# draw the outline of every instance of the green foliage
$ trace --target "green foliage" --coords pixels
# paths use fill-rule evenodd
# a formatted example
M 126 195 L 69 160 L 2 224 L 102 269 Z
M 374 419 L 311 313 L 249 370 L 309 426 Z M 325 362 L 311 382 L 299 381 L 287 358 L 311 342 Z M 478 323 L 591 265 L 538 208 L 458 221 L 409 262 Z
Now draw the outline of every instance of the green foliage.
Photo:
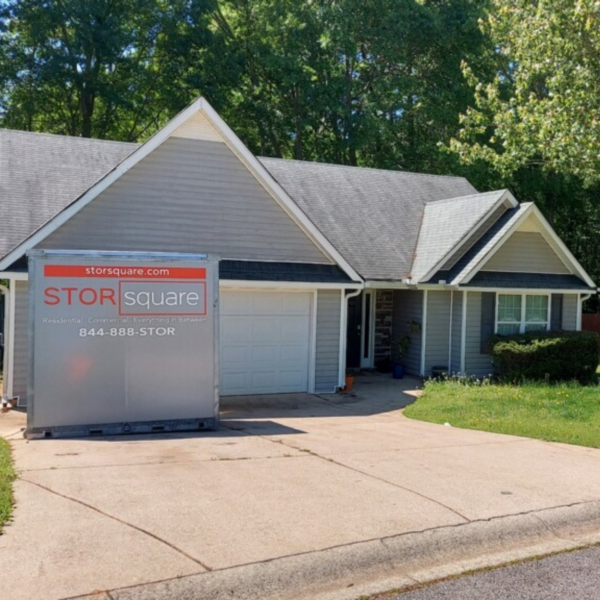
M 0 111 L 2 125 L 10 128 L 122 140 L 135 140 L 152 132 L 189 101 L 195 78 L 189 72 L 193 64 L 201 72 L 208 49 L 218 56 L 219 39 L 210 29 L 210 10 L 215 3 L 204 0 L 65 0 L 61 2 L 46 2 L 42 0 L 10 0 L 0 6 Z
M 565 381 L 576 380 L 583 384 L 595 381 L 599 358 L 599 336 L 593 332 L 584 332 L 560 331 L 558 332 L 533 332 L 512 336 L 495 336 L 490 340 L 491 356 L 496 375 L 507 381 L 518 382 L 523 380 L 554 381 Z
M 0 532 L 1 534 L 3 524 L 9 520 L 12 513 L 12 508 L 14 503 L 14 499 L 12 489 L 12 484 L 16 477 L 12 462 L 9 443 L 0 438 Z
M 463 114 L 461 134 L 452 142 L 452 147 L 467 164 L 482 161 L 490 164 L 506 177 L 527 166 L 540 166 L 546 171 L 579 178 L 587 184 L 600 182 L 600 156 L 598 140 L 600 136 L 600 5 L 594 0 L 576 0 L 568 3 L 563 0 L 493 0 L 486 19 L 482 20 L 482 30 L 493 40 L 498 67 L 496 74 L 492 79 L 482 79 L 465 63 L 464 71 L 475 91 L 477 103 Z
M 396 344 L 396 350 L 395 357 L 397 362 L 401 364 L 410 343 L 410 337 L 407 335 L 399 339 L 399 340 Z
M 553 385 L 526 382 L 519 386 L 490 384 L 478 385 L 466 385 L 454 381 L 440 382 L 433 381 L 426 384 L 423 395 L 412 405 L 406 408 L 403 413 L 407 417 L 440 424 L 448 422 L 451 426 L 534 438 L 591 447 L 600 447 L 600 388 L 596 386 L 582 386 L 573 382 Z
M 225 115 L 255 152 L 260 154 L 356 165 L 441 172 L 450 172 L 458 161 L 438 148 L 438 141 L 448 139 L 458 126 L 458 114 L 472 101 L 472 93 L 460 74 L 460 61 L 467 56 L 478 64 L 477 52 L 487 39 L 476 27 L 484 3 L 468 0 L 434 1 L 394 0 L 315 2 L 276 1 L 246 2 L 223 0 L 219 24 L 232 52 L 238 56 L 242 69 L 235 93 L 224 108 Z
M 459 113 L 465 110 L 474 97 L 459 68 L 464 57 L 477 67 L 484 62 L 486 38 L 476 25 L 486 3 L 473 0 L 375 0 L 368 2 L 349 0 L 298 2 L 291 0 L 180 0 L 166 3 L 161 0 L 69 0 L 59 3 L 36 0 L 10 0 L 0 12 L 0 121 L 5 127 L 125 140 L 142 140 L 198 94 L 206 96 L 256 154 L 432 172 L 456 171 L 457 159 L 438 148 L 438 141 L 448 141 L 457 130 Z

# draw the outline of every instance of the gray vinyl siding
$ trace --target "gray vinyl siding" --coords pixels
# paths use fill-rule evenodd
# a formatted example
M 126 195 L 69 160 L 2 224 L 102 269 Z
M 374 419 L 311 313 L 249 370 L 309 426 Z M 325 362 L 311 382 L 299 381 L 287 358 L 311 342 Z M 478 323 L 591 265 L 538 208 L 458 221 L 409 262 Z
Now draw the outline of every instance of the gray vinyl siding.
M 392 359 L 395 359 L 395 352 L 396 342 L 401 338 L 408 333 L 408 322 L 413 321 L 418 322 L 422 327 L 423 307 L 423 292 L 419 291 L 401 290 L 394 290 L 392 333 Z M 419 333 L 410 334 L 410 342 L 403 362 L 407 373 L 414 375 L 420 375 L 421 359 L 421 341 L 422 331 Z
M 460 247 L 446 262 L 442 267 L 442 270 L 450 270 L 474 245 L 506 211 L 507 207 L 503 205 L 494 211 L 473 233 L 470 237 L 467 243 Z
M 465 370 L 468 375 L 483 376 L 488 375 L 492 373 L 492 367 L 490 355 L 481 353 L 481 324 L 482 294 L 478 292 L 469 292 L 467 296 L 466 342 L 465 347 Z
M 424 376 L 430 376 L 432 367 L 437 366 L 448 368 L 449 354 L 451 295 L 451 291 L 429 291 L 427 294 L 427 315 L 425 337 L 426 341 L 425 354 L 425 361 Z
M 563 297 L 563 303 L 562 326 L 564 330 L 577 330 L 577 294 L 565 294 Z
M 540 273 L 566 274 L 570 272 L 541 234 L 532 232 L 515 232 L 484 266 L 485 271 Z
M 125 174 L 41 243 L 39 247 L 56 249 L 192 252 L 215 252 L 225 259 L 271 260 L 316 263 L 331 262 L 269 194 L 231 150 L 224 143 L 178 138 L 170 138 Z
M 339 372 L 340 332 L 341 302 L 341 290 L 318 290 L 317 295 L 317 315 L 316 348 L 315 389 L 317 393 L 329 393 L 334 391 L 339 384 L 338 378 Z
M 451 352 L 451 356 L 450 373 L 459 373 L 461 369 L 462 317 L 463 299 L 463 292 L 454 292 L 452 303 L 453 307 L 452 312 L 452 329 Z
M 14 295 L 15 307 L 14 342 L 14 362 L 12 366 L 13 380 L 13 395 L 20 397 L 20 406 L 26 403 L 27 396 L 29 365 L 29 352 L 28 323 L 29 319 L 28 306 L 28 283 L 25 281 L 15 281 Z

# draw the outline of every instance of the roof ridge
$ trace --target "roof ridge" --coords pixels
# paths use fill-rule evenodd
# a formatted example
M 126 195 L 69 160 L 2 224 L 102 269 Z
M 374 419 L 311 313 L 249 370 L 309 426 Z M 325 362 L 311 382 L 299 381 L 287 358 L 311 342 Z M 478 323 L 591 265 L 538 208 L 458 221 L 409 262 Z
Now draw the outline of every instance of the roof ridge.
M 14 133 L 35 136 L 39 137 L 44 136 L 44 137 L 65 138 L 72 140 L 91 142 L 98 142 L 122 145 L 125 146 L 140 146 L 141 144 L 137 142 L 126 142 L 118 140 L 112 140 L 97 138 L 89 138 L 78 136 L 72 136 L 63 134 L 59 134 L 47 132 L 41 132 L 4 128 L 0 128 L 0 134 L 5 133 Z
M 424 202 L 426 206 L 443 203 L 455 201 L 466 198 L 478 197 L 489 196 L 493 194 L 502 194 L 508 190 L 506 189 L 499 189 L 486 192 L 476 192 L 478 193 L 450 197 L 437 200 L 428 200 Z
M 260 161 L 267 160 L 300 163 L 307 165 L 317 165 L 317 166 L 364 170 L 397 174 L 412 175 L 421 177 L 436 178 L 444 178 L 457 180 L 459 179 L 467 181 L 466 177 L 454 175 L 442 175 L 423 173 L 397 169 L 388 169 L 372 167 L 347 165 L 325 162 L 306 160 L 291 159 L 272 157 L 257 156 L 256 158 Z

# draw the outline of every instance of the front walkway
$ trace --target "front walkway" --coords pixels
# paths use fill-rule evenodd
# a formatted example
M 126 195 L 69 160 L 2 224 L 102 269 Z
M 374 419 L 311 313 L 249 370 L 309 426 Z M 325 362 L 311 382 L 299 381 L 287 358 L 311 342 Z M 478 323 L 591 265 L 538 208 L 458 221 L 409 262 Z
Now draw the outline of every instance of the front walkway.
M 463 552 L 472 550 L 480 562 L 488 555 L 477 543 L 459 537 L 462 526 L 481 528 L 507 517 L 523 531 L 522 517 L 537 525 L 535 553 L 575 544 L 558 538 L 543 523 L 545 508 L 591 505 L 600 498 L 600 451 L 520 438 L 463 430 L 404 419 L 400 408 L 412 399 L 405 392 L 419 383 L 417 379 L 395 382 L 388 377 L 377 375 L 358 378 L 354 394 L 321 397 L 305 395 L 229 399 L 223 403 L 223 423 L 220 432 L 69 440 L 23 440 L 18 431 L 25 421 L 20 413 L 0 414 L 0 433 L 11 437 L 20 478 L 16 483 L 17 504 L 14 521 L 0 538 L 0 588 L 3 600 L 55 600 L 112 589 L 110 598 L 202 598 L 249 597 L 320 598 L 310 586 L 320 582 L 359 596 L 361 577 L 382 578 L 381 568 L 399 585 L 407 580 L 405 568 L 416 555 L 430 559 L 440 547 Z M 517 544 L 517 534 L 502 529 L 489 536 L 489 546 Z M 396 540 L 410 540 L 422 545 L 392 551 Z M 433 533 L 446 536 L 441 547 L 435 540 L 423 544 Z M 411 571 L 412 580 L 427 577 Z M 553 539 L 540 546 L 544 535 Z

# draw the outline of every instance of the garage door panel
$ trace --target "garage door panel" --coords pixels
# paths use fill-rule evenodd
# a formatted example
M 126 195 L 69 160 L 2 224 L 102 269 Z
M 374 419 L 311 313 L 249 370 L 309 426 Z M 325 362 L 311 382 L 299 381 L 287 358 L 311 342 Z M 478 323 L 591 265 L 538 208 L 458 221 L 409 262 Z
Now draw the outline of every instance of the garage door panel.
M 252 299 L 251 305 L 252 307 L 252 314 L 257 315 L 282 315 L 282 301 L 281 294 L 272 293 L 274 294 L 265 293 L 263 294 L 256 294 Z
M 281 339 L 296 339 L 304 342 L 308 341 L 309 336 L 309 332 L 307 328 L 306 316 L 300 317 L 292 317 L 282 318 L 281 324 Z
M 230 294 L 224 293 L 220 295 L 220 315 L 234 315 L 238 314 L 240 315 L 247 314 L 248 312 L 247 300 L 245 299 L 243 294 Z
M 242 345 L 234 346 L 232 345 L 223 347 L 221 353 L 221 359 L 223 364 L 222 368 L 228 367 L 229 368 L 235 364 L 237 368 L 242 365 L 245 369 L 245 365 L 248 360 L 248 350 L 246 345 Z
M 220 320 L 220 331 L 221 343 L 225 342 L 225 344 L 234 343 L 248 343 L 252 341 L 253 335 L 253 323 L 246 317 L 241 317 L 231 316 Z
M 286 314 L 309 315 L 310 311 L 310 304 L 306 302 L 306 295 L 302 294 L 290 294 L 288 299 L 285 300 L 285 310 Z
M 222 395 L 294 392 L 308 391 L 308 368 L 310 337 L 311 293 L 224 292 L 221 296 L 221 389 Z
M 273 364 L 277 363 L 278 359 L 278 347 L 270 345 L 269 346 L 261 345 L 254 345 L 250 353 L 250 366 L 253 368 L 265 368 L 272 369 Z
M 282 320 L 285 317 L 275 316 L 269 317 L 258 317 L 253 319 L 252 324 L 252 334 L 253 342 L 258 343 L 276 343 L 281 340 L 282 324 Z
M 286 367 L 291 363 L 294 364 L 303 364 L 306 350 L 304 346 L 300 345 L 283 345 L 278 348 L 278 355 L 280 363 Z
M 258 393 L 266 393 L 271 392 L 275 393 L 281 391 L 278 377 L 274 377 L 271 370 L 260 371 L 258 370 L 251 373 L 251 385 L 253 389 L 260 390 Z

